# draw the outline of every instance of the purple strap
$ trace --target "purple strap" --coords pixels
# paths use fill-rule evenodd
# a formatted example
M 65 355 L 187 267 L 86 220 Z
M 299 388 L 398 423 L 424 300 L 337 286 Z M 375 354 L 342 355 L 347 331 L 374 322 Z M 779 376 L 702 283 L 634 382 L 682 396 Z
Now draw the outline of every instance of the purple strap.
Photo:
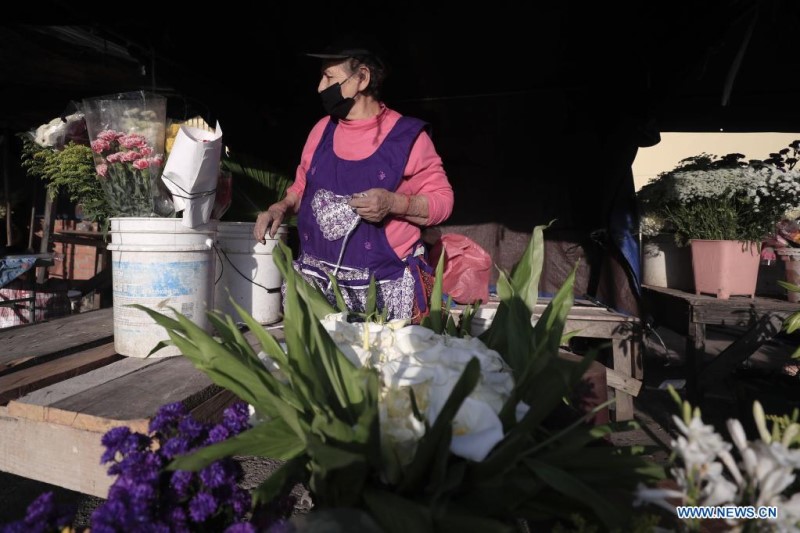
M 428 312 L 428 299 L 425 290 L 424 282 L 421 275 L 421 271 L 433 276 L 435 272 L 430 265 L 424 260 L 423 256 L 413 255 L 406 259 L 411 274 L 414 279 L 414 287 L 416 303 L 423 314 Z

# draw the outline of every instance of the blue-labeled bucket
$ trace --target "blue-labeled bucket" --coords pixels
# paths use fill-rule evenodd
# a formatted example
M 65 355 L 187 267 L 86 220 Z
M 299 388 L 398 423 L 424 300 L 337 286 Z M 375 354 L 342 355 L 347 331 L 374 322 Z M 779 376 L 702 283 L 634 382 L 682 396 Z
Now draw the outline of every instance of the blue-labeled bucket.
M 115 350 L 120 354 L 133 357 L 146 357 L 159 342 L 168 339 L 167 331 L 155 322 L 145 313 L 129 305 L 139 304 L 171 316 L 172 309 L 186 316 L 205 330 L 211 331 L 206 312 L 213 308 L 214 284 L 213 246 L 216 236 L 216 221 L 193 228 L 184 227 L 179 218 L 130 218 L 111 218 L 111 244 L 107 247 L 112 253 L 113 305 Z M 180 355 L 178 348 L 171 346 L 154 353 L 153 357 Z

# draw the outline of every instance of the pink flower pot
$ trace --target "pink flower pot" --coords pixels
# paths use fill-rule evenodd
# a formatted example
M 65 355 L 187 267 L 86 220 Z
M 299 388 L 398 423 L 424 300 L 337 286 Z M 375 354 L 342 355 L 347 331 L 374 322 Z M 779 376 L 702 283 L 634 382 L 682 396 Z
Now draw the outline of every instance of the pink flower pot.
M 710 294 L 722 299 L 727 299 L 732 295 L 740 295 L 754 297 L 760 261 L 760 255 L 757 244 L 728 240 L 695 240 L 691 241 L 692 260 L 696 294 Z

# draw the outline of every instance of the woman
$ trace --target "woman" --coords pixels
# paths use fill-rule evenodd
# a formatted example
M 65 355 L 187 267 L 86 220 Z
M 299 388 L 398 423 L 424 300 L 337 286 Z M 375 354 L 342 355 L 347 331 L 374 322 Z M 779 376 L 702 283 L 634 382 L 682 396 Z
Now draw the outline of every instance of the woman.
M 379 55 L 363 47 L 343 47 L 328 48 L 325 54 L 308 54 L 323 59 L 322 74 L 318 90 L 327 114 L 312 129 L 303 150 L 295 181 L 283 199 L 259 214 L 254 231 L 256 239 L 263 243 L 267 232 L 273 237 L 288 212 L 297 213 L 301 253 L 294 266 L 306 279 L 320 287 L 333 303 L 334 297 L 328 274 L 335 275 L 348 307 L 354 311 L 364 311 L 370 277 L 374 276 L 378 287 L 377 302 L 379 310 L 387 308 L 390 318 L 408 318 L 417 321 L 426 314 L 432 281 L 421 239 L 421 227 L 439 224 L 449 217 L 453 204 L 453 192 L 436 151 L 422 121 L 402 116 L 384 105 L 380 99 L 380 89 L 386 75 L 386 67 Z

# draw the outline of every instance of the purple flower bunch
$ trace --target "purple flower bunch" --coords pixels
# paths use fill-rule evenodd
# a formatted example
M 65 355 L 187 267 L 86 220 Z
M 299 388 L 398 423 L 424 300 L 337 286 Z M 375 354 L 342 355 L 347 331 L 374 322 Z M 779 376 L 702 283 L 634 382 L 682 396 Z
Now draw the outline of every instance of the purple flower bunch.
M 229 458 L 217 461 L 197 472 L 166 470 L 167 465 L 176 457 L 235 436 L 249 427 L 247 405 L 239 402 L 224 411 L 222 422 L 214 426 L 199 422 L 190 416 L 182 403 L 164 404 L 148 427 L 152 436 L 132 432 L 126 427 L 113 428 L 103 436 L 102 443 L 106 450 L 101 459 L 104 464 L 111 463 L 108 474 L 119 476 L 109 490 L 108 499 L 92 514 L 91 531 L 95 533 L 118 531 L 223 531 L 228 525 L 243 521 L 251 506 L 251 496 L 236 484 L 242 477 L 241 465 Z
M 46 533 L 58 531 L 71 525 L 75 513 L 74 509 L 68 506 L 56 506 L 53 492 L 47 492 L 42 494 L 28 506 L 24 519 L 4 526 L 0 525 L 0 533 Z

